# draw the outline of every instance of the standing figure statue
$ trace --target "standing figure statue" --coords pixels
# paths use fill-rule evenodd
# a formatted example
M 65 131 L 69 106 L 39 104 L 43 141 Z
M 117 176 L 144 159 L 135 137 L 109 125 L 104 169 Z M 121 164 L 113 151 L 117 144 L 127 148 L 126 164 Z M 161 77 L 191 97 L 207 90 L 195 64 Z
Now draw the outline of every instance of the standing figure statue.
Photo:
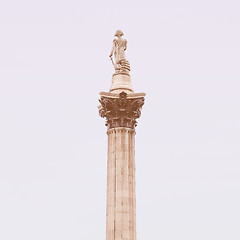
M 114 75 L 120 74 L 129 75 L 130 67 L 130 65 L 128 61 L 126 60 L 125 55 L 125 51 L 127 48 L 127 40 L 122 38 L 123 34 L 124 35 L 122 31 L 121 30 L 117 30 L 114 36 L 117 37 L 117 38 L 113 40 L 113 44 L 111 52 L 109 56 L 113 64 L 115 69 L 115 73 Z M 112 56 L 114 52 L 115 59 L 115 63 L 113 62 L 112 57 Z

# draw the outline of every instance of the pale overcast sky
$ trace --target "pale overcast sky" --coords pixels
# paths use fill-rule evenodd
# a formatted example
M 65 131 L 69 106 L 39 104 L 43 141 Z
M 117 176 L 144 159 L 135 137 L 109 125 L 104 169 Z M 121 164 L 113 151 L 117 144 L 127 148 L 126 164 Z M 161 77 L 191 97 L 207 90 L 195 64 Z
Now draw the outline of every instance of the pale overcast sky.
M 1 0 L 0 5 L 0 201 L 0 240 L 105 240 L 107 137 L 103 119 L 98 116 L 97 105 L 100 91 L 109 91 L 113 67 L 108 57 L 110 51 L 115 30 L 122 29 L 128 42 L 126 56 L 131 65 L 132 84 L 136 92 L 147 92 L 146 101 L 136 132 L 137 232 L 137 240 L 240 240 L 240 62 L 240 0 L 206 0 L 122 1 L 40 0 Z

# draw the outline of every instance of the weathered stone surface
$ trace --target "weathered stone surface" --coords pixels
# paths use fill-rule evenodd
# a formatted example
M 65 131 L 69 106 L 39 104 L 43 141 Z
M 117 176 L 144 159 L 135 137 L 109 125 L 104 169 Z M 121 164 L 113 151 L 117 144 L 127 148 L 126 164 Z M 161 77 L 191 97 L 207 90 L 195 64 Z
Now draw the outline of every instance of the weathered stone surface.
M 127 47 L 127 41 L 122 38 L 123 32 L 118 30 L 115 35 L 116 39 L 113 40 L 113 44 L 111 52 L 109 56 L 114 66 L 115 72 L 112 77 L 112 84 L 109 92 L 101 92 L 99 101 L 101 105 L 98 106 L 100 117 L 106 118 L 106 122 L 108 138 L 108 150 L 107 173 L 107 201 L 106 224 L 106 240 L 136 240 L 136 204 L 135 181 L 135 128 L 137 124 L 136 119 L 140 118 L 142 106 L 144 105 L 145 93 L 134 93 L 131 82 L 130 71 L 130 65 L 125 56 L 125 51 Z M 115 63 L 113 60 L 113 54 L 115 58 Z
M 101 92 L 100 95 L 101 96 L 99 110 L 100 117 L 106 118 L 106 125 L 108 128 L 108 150 L 107 173 L 107 202 L 106 225 L 106 240 L 136 240 L 136 203 L 135 180 L 135 127 L 137 124 L 136 119 L 140 117 L 145 95 L 144 93 L 127 93 L 123 91 L 121 93 Z
M 107 131 L 108 137 L 108 157 L 107 172 L 108 176 L 107 181 L 107 199 L 106 232 L 106 240 L 136 240 L 136 211 L 135 176 L 135 130 L 123 127 L 116 128 L 113 128 Z

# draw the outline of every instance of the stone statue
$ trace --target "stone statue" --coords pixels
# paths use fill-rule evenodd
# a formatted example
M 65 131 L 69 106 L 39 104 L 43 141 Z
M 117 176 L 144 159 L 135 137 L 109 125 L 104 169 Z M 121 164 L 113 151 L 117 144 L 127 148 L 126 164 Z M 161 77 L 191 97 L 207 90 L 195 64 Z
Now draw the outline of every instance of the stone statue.
M 129 75 L 130 67 L 130 65 L 128 61 L 126 60 L 125 55 L 125 51 L 127 48 L 127 40 L 122 38 L 123 34 L 124 35 L 122 31 L 121 30 L 117 30 L 114 36 L 117 37 L 117 38 L 113 40 L 113 44 L 111 52 L 109 56 L 113 64 L 115 69 L 115 74 L 113 75 L 121 74 L 125 75 Z M 112 57 L 112 56 L 114 52 L 115 59 L 115 63 L 113 62 Z

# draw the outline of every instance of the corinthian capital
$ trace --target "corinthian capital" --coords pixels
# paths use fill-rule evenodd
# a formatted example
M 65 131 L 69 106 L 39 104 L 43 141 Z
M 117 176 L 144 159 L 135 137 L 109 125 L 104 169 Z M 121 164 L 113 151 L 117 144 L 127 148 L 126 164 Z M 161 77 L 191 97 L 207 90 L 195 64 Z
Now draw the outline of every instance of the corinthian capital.
M 107 93 L 100 93 L 101 97 L 99 100 L 100 104 L 99 109 L 99 113 L 102 118 L 106 118 L 106 125 L 109 129 L 119 127 L 125 127 L 133 129 L 137 126 L 137 122 L 136 119 L 140 117 L 141 113 L 142 106 L 144 105 L 144 98 L 145 94 L 144 93 L 136 94 L 128 94 L 123 91 L 119 94 Z

